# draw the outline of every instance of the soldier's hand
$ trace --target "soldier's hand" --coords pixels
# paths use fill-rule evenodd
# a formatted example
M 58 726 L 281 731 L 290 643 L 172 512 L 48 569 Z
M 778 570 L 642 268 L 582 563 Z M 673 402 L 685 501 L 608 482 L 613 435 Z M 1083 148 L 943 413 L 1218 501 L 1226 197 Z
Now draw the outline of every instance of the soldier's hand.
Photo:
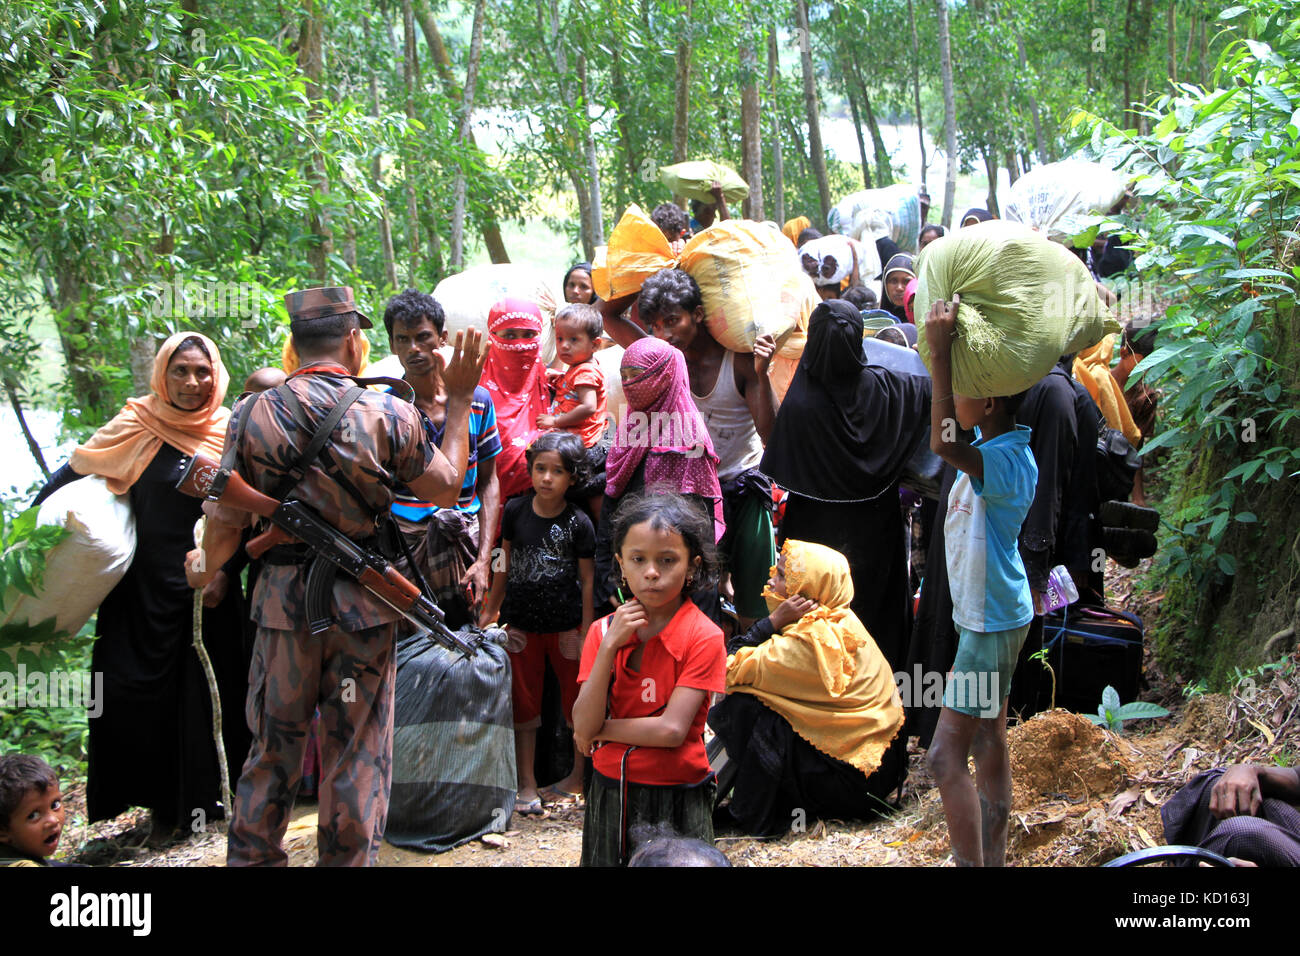
M 474 389 L 478 385 L 490 346 L 484 339 L 483 333 L 477 329 L 459 330 L 455 336 L 452 356 L 443 373 L 443 378 L 449 401 L 455 399 L 468 403 L 472 398 Z

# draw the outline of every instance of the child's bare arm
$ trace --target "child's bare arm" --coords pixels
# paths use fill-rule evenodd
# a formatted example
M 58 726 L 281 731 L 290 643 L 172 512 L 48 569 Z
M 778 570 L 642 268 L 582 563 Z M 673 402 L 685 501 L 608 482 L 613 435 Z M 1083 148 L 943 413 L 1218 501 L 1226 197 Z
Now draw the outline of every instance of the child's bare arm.
M 502 539 L 502 562 L 500 570 L 496 570 L 493 576 L 491 588 L 487 597 L 484 602 L 480 616 L 479 626 L 484 627 L 497 620 L 505 594 L 511 550 L 510 541 Z
M 581 753 L 587 754 L 603 728 L 611 673 L 618 650 L 636 637 L 637 629 L 646 625 L 648 621 L 643 606 L 635 599 L 620 606 L 613 614 L 607 629 L 602 637 L 586 681 L 582 683 L 573 708 L 573 724 L 575 743 Z
M 940 300 L 934 303 L 927 318 L 924 329 L 930 352 L 932 388 L 931 425 L 930 445 L 933 452 L 958 469 L 981 481 L 983 477 L 983 457 L 981 452 L 960 439 L 951 376 L 951 343 L 956 334 L 955 321 L 960 298 L 955 294 L 951 306 Z
M 594 616 L 594 558 L 580 558 L 578 562 L 579 566 L 579 574 L 582 585 L 582 622 L 580 628 L 580 634 L 585 638 L 593 622 Z
M 664 712 L 658 716 L 638 718 L 608 719 L 595 737 L 599 740 L 605 740 L 633 745 L 672 748 L 680 746 L 685 740 L 695 716 L 708 696 L 706 691 L 693 688 L 677 687 L 673 691 Z
M 581 424 L 595 415 L 597 410 L 597 389 L 592 386 L 580 386 L 575 389 L 580 403 L 569 411 L 559 415 L 551 416 L 543 415 L 538 418 L 539 426 L 544 418 L 549 419 L 549 423 L 541 427 L 562 428 L 570 428 Z
M 760 439 L 765 446 L 770 437 L 776 416 L 776 403 L 769 377 L 770 364 L 776 349 L 775 339 L 770 334 L 757 338 L 754 347 L 754 364 L 752 372 L 747 370 L 744 374 L 745 382 L 744 395 Z M 735 367 L 740 370 L 743 363 L 737 363 Z

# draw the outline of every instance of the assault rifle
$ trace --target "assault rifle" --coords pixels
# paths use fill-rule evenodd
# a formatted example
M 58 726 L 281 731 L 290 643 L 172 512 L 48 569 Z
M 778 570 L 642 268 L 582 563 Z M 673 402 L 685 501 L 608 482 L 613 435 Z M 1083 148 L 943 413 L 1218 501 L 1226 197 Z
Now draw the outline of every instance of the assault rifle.
M 236 473 L 201 454 L 193 455 L 176 486 L 184 494 L 221 503 L 268 519 L 275 527 L 250 541 L 246 550 L 255 559 L 275 544 L 296 539 L 307 544 L 315 554 L 306 583 L 306 608 L 312 633 L 319 633 L 331 627 L 330 603 L 334 576 L 339 569 L 351 575 L 365 588 L 420 627 L 441 645 L 469 657 L 475 654 L 478 648 L 447 627 L 443 611 L 395 568 L 384 555 L 358 545 L 318 516 L 309 506 L 292 499 L 281 502 L 252 488 Z

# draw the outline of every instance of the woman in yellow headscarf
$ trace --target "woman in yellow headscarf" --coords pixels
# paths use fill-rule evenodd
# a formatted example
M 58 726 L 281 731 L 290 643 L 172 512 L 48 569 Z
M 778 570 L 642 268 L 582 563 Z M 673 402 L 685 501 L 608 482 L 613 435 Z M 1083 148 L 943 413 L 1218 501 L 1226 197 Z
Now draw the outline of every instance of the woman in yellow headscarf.
M 152 810 L 155 839 L 161 840 L 198 819 L 218 820 L 219 783 L 207 683 L 193 646 L 193 595 L 184 574 L 184 557 L 193 546 L 193 529 L 203 503 L 175 489 L 186 456 L 199 452 L 220 459 L 230 415 L 223 403 L 229 380 L 215 343 L 201 334 L 181 331 L 165 341 L 155 357 L 149 395 L 129 399 L 121 411 L 75 451 L 38 497 L 38 504 L 60 486 L 87 475 L 101 475 L 114 493 L 129 496 L 135 522 L 136 549 L 129 569 L 99 607 L 91 671 L 103 680 L 94 703 L 100 712 L 89 723 L 87 815 L 91 822 L 111 818 L 137 805 Z M 222 723 L 228 764 L 236 774 L 246 757 L 251 738 L 243 717 L 249 660 L 242 595 L 238 575 L 242 562 L 236 557 L 204 591 L 203 626 L 225 717 Z
M 763 836 L 784 832 L 800 819 L 796 815 L 867 819 L 887 808 L 886 797 L 901 784 L 906 772 L 906 739 L 901 733 L 904 714 L 891 669 L 875 643 L 849 607 L 854 591 L 846 557 L 823 545 L 786 540 L 764 594 L 771 614 L 728 645 L 727 698 L 712 709 L 708 720 L 735 766 L 730 814 L 745 831 Z

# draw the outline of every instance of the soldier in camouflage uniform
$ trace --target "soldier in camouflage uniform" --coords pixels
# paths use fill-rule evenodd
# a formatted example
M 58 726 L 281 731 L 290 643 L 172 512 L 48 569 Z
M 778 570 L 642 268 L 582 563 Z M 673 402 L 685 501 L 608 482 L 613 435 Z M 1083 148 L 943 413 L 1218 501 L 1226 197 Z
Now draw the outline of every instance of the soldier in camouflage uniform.
M 385 824 L 391 776 L 395 666 L 393 651 L 401 615 L 341 572 L 333 587 L 334 627 L 314 637 L 307 628 L 305 576 L 313 554 L 295 543 L 269 550 L 251 602 L 257 629 L 246 715 L 255 740 L 237 786 L 228 841 L 228 865 L 287 864 L 282 841 L 301 779 L 302 757 L 314 711 L 320 709 L 321 772 L 318 832 L 319 863 L 325 865 L 367 865 L 375 862 Z M 466 469 L 469 405 L 483 365 L 481 334 L 471 331 L 464 344 L 458 335 L 454 357 L 445 372 L 448 423 L 441 451 L 429 444 L 415 407 L 394 396 L 369 389 L 347 409 L 324 448 L 289 495 L 313 507 L 323 518 L 358 543 L 377 548 L 376 517 L 389 513 L 397 481 L 441 505 L 454 505 Z M 356 308 L 350 288 L 323 288 L 286 295 L 294 343 L 302 363 L 287 383 L 313 427 L 335 407 L 362 362 L 361 329 L 372 325 Z M 228 441 L 236 440 L 235 470 L 257 490 L 271 495 L 311 440 L 277 390 L 241 399 L 256 402 L 243 417 L 237 404 Z M 202 565 L 219 569 L 253 516 L 206 502 L 209 519 Z M 195 569 L 198 550 L 186 562 L 192 586 L 208 575 Z M 232 425 L 247 417 L 236 439 Z

